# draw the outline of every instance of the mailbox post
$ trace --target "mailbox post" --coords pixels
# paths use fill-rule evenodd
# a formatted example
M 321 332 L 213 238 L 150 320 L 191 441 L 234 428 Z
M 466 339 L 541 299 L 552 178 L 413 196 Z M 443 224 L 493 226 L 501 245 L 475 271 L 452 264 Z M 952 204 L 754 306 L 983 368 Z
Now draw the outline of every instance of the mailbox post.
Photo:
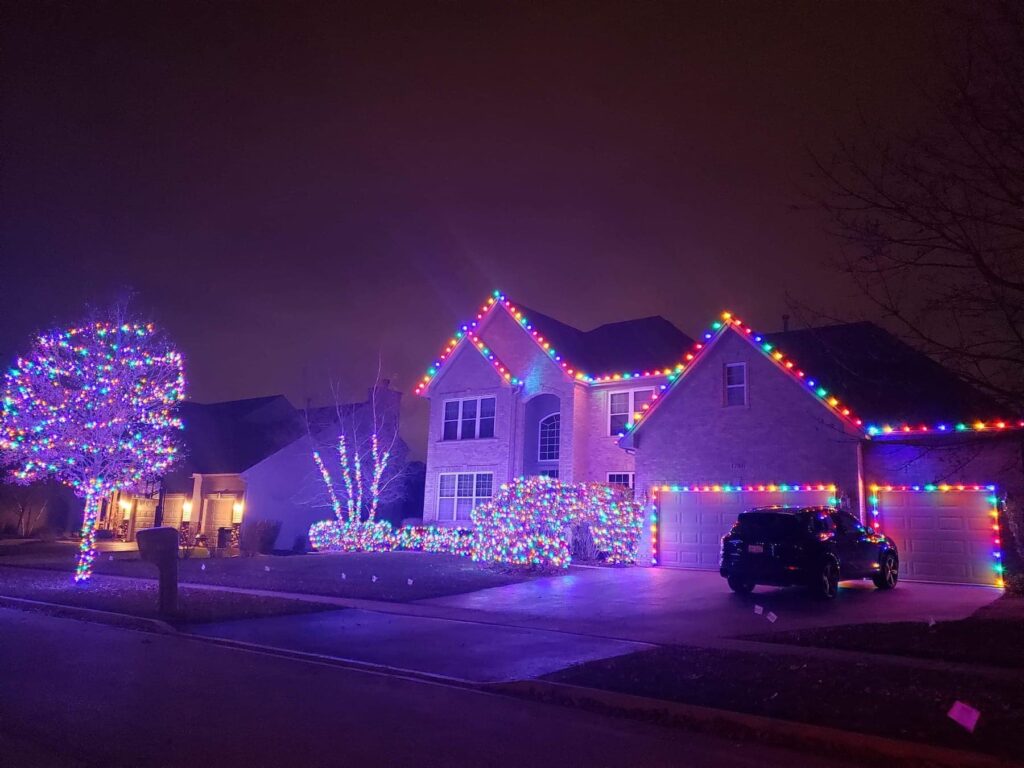
M 178 578 L 177 573 L 179 540 L 177 529 L 170 527 L 160 527 L 139 530 L 136 535 L 141 559 L 156 565 L 159 573 L 159 612 L 163 615 L 173 615 L 177 609 Z

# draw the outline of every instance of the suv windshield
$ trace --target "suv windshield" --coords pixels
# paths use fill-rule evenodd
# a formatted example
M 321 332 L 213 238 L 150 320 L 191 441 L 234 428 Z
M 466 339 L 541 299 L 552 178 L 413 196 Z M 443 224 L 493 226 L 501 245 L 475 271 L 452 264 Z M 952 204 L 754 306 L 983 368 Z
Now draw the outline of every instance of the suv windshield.
M 743 536 L 761 538 L 768 540 L 775 540 L 795 536 L 808 530 L 808 513 L 784 513 L 768 511 L 753 511 L 741 513 L 738 519 L 737 528 L 738 533 Z

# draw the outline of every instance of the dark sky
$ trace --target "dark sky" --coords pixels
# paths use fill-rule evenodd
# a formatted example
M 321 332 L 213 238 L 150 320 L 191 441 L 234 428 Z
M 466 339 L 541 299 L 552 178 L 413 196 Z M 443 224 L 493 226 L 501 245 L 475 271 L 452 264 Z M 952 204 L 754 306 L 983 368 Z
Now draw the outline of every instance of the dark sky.
M 300 406 L 308 394 L 321 400 L 331 374 L 353 398 L 374 378 L 378 351 L 397 386 L 407 392 L 453 328 L 497 286 L 528 305 L 580 327 L 661 313 L 693 335 L 726 306 L 760 329 L 777 329 L 787 294 L 824 305 L 847 291 L 824 263 L 836 247 L 814 214 L 792 210 L 809 168 L 805 147 L 827 148 L 832 136 L 856 134 L 858 113 L 882 122 L 913 123 L 929 68 L 938 6 L 906 3 L 710 2 L 579 7 L 445 2 L 387 6 L 375 3 L 115 3 L 30 1 L 4 4 L 2 38 L 2 292 L 0 355 L 10 358 L 39 326 L 74 318 L 88 302 L 107 302 L 125 285 L 139 291 L 139 305 L 166 326 L 186 354 L 192 396 L 207 401 L 282 392 Z M 421 452 L 423 404 L 408 412 L 409 437 Z

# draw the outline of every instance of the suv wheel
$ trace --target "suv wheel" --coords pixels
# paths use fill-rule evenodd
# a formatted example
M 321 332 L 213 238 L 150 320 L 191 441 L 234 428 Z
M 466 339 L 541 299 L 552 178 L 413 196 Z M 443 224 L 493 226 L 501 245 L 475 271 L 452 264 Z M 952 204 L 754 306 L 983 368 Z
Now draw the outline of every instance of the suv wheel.
M 738 594 L 749 594 L 754 590 L 755 584 L 751 582 L 742 580 L 731 575 L 728 579 L 728 584 L 731 590 Z
M 838 564 L 831 560 L 821 566 L 818 576 L 813 588 L 817 595 L 824 599 L 832 599 L 838 594 L 839 570 Z
M 898 580 L 898 559 L 893 553 L 888 552 L 883 555 L 880 565 L 879 571 L 873 575 L 872 579 L 876 587 L 881 590 L 887 590 L 895 587 Z

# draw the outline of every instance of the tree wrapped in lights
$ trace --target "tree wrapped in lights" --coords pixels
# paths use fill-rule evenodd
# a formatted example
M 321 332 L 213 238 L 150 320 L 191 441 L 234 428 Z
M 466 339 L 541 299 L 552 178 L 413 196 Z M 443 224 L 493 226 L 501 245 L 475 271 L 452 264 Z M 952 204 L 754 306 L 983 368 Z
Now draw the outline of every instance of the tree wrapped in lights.
M 636 558 L 643 521 L 642 504 L 627 497 L 623 491 L 600 483 L 567 484 L 544 476 L 518 479 L 502 486 L 499 495 L 472 510 L 475 534 L 472 556 L 475 561 L 505 563 L 520 566 L 567 568 L 571 562 L 572 525 L 589 524 L 598 550 L 609 563 L 632 563 Z
M 140 486 L 163 475 L 179 456 L 175 436 L 182 424 L 173 411 L 185 395 L 182 357 L 151 323 L 125 322 L 120 317 L 42 333 L 26 356 L 19 358 L 5 375 L 0 423 L 0 454 L 14 466 L 10 476 L 20 485 L 51 478 L 70 486 L 84 501 L 84 514 L 75 581 L 89 579 L 95 554 L 95 528 L 102 500 L 112 492 Z
M 331 507 L 335 519 L 314 524 L 309 533 L 310 542 L 317 549 L 376 551 L 390 549 L 393 533 L 389 522 L 376 520 L 381 504 L 398 499 L 406 492 L 407 450 L 398 433 L 398 401 L 390 398 L 386 380 L 382 383 L 379 377 L 371 389 L 369 402 L 355 406 L 337 404 L 328 425 L 310 426 L 310 438 L 314 445 L 313 460 L 321 479 L 326 502 Z M 329 435 L 325 441 L 320 435 Z

